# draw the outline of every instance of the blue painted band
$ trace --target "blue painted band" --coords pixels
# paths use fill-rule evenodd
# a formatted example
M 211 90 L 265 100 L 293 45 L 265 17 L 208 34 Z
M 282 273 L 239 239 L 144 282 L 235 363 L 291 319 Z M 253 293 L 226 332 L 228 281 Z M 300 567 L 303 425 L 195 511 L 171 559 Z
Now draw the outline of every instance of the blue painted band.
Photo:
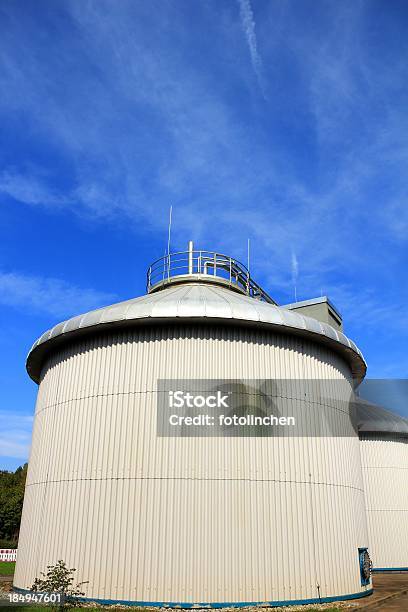
M 87 602 L 94 602 L 103 605 L 121 605 L 145 607 L 166 607 L 171 608 L 175 607 L 187 609 L 203 607 L 202 608 L 246 607 L 251 606 L 258 606 L 263 604 L 267 604 L 271 607 L 289 606 L 294 605 L 311 604 L 328 603 L 345 600 L 361 598 L 372 594 L 374 589 L 369 590 L 352 594 L 317 598 L 293 600 L 273 601 L 243 602 L 217 602 L 207 603 L 199 602 L 195 603 L 165 602 L 133 601 L 89 598 L 78 598 L 82 601 Z M 19 588 L 13 585 L 13 590 L 22 593 L 29 593 L 29 590 Z
M 398 567 L 386 568 L 376 567 L 371 569 L 373 573 L 380 572 L 401 572 L 408 571 L 408 567 Z

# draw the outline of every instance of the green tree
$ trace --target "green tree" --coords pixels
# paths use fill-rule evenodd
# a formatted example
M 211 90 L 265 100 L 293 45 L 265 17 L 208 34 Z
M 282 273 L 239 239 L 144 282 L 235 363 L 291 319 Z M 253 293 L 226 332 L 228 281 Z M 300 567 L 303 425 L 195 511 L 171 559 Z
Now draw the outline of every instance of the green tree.
M 27 469 L 27 463 L 24 466 L 20 467 L 14 472 L 0 471 L 0 547 L 12 547 L 17 545 L 21 518 Z

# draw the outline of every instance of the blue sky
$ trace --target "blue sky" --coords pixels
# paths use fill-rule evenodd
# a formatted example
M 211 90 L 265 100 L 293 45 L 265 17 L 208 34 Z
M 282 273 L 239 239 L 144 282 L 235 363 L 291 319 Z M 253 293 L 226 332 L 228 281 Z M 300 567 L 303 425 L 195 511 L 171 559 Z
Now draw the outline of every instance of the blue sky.
M 0 468 L 14 468 L 27 458 L 36 388 L 24 371 L 25 356 L 34 339 L 56 322 L 87 310 L 144 293 L 146 266 L 165 251 L 169 205 L 173 205 L 173 248 L 183 248 L 191 237 L 199 248 L 223 251 L 245 261 L 247 237 L 252 241 L 252 274 L 280 304 L 294 300 L 293 280 L 296 276 L 298 300 L 328 294 L 343 315 L 346 333 L 356 341 L 367 358 L 370 378 L 407 377 L 408 157 L 408 4 L 403 0 L 384 1 L 182 0 L 63 0 L 1 0 L 0 11 Z

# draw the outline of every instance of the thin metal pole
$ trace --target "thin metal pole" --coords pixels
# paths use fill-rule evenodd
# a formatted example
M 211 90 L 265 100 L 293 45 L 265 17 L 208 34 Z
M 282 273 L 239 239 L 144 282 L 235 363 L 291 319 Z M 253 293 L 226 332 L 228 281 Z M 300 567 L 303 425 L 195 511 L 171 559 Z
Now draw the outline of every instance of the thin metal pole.
M 171 234 L 172 214 L 172 205 L 170 206 L 169 217 L 168 236 L 167 254 L 168 258 L 168 262 L 167 269 L 168 277 L 169 279 L 170 273 L 170 246 Z
M 188 243 L 188 266 L 189 274 L 192 275 L 193 273 L 193 241 L 190 240 Z
M 247 246 L 247 291 L 248 296 L 250 292 L 250 281 L 249 283 L 250 277 L 250 240 L 248 237 Z

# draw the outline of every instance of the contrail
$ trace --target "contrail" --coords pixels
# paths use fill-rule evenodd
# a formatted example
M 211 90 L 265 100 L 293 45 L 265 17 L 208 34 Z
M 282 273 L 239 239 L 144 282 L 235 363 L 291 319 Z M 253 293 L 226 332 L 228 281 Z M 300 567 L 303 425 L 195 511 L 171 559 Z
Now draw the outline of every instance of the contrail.
M 292 280 L 294 287 L 295 299 L 295 303 L 297 300 L 297 283 L 299 267 L 297 257 L 294 251 L 292 249 L 291 260 Z
M 254 18 L 250 0 L 237 0 L 240 8 L 240 15 L 242 27 L 249 47 L 251 62 L 264 98 L 266 99 L 265 87 L 263 75 L 263 67 L 261 58 L 258 52 Z

